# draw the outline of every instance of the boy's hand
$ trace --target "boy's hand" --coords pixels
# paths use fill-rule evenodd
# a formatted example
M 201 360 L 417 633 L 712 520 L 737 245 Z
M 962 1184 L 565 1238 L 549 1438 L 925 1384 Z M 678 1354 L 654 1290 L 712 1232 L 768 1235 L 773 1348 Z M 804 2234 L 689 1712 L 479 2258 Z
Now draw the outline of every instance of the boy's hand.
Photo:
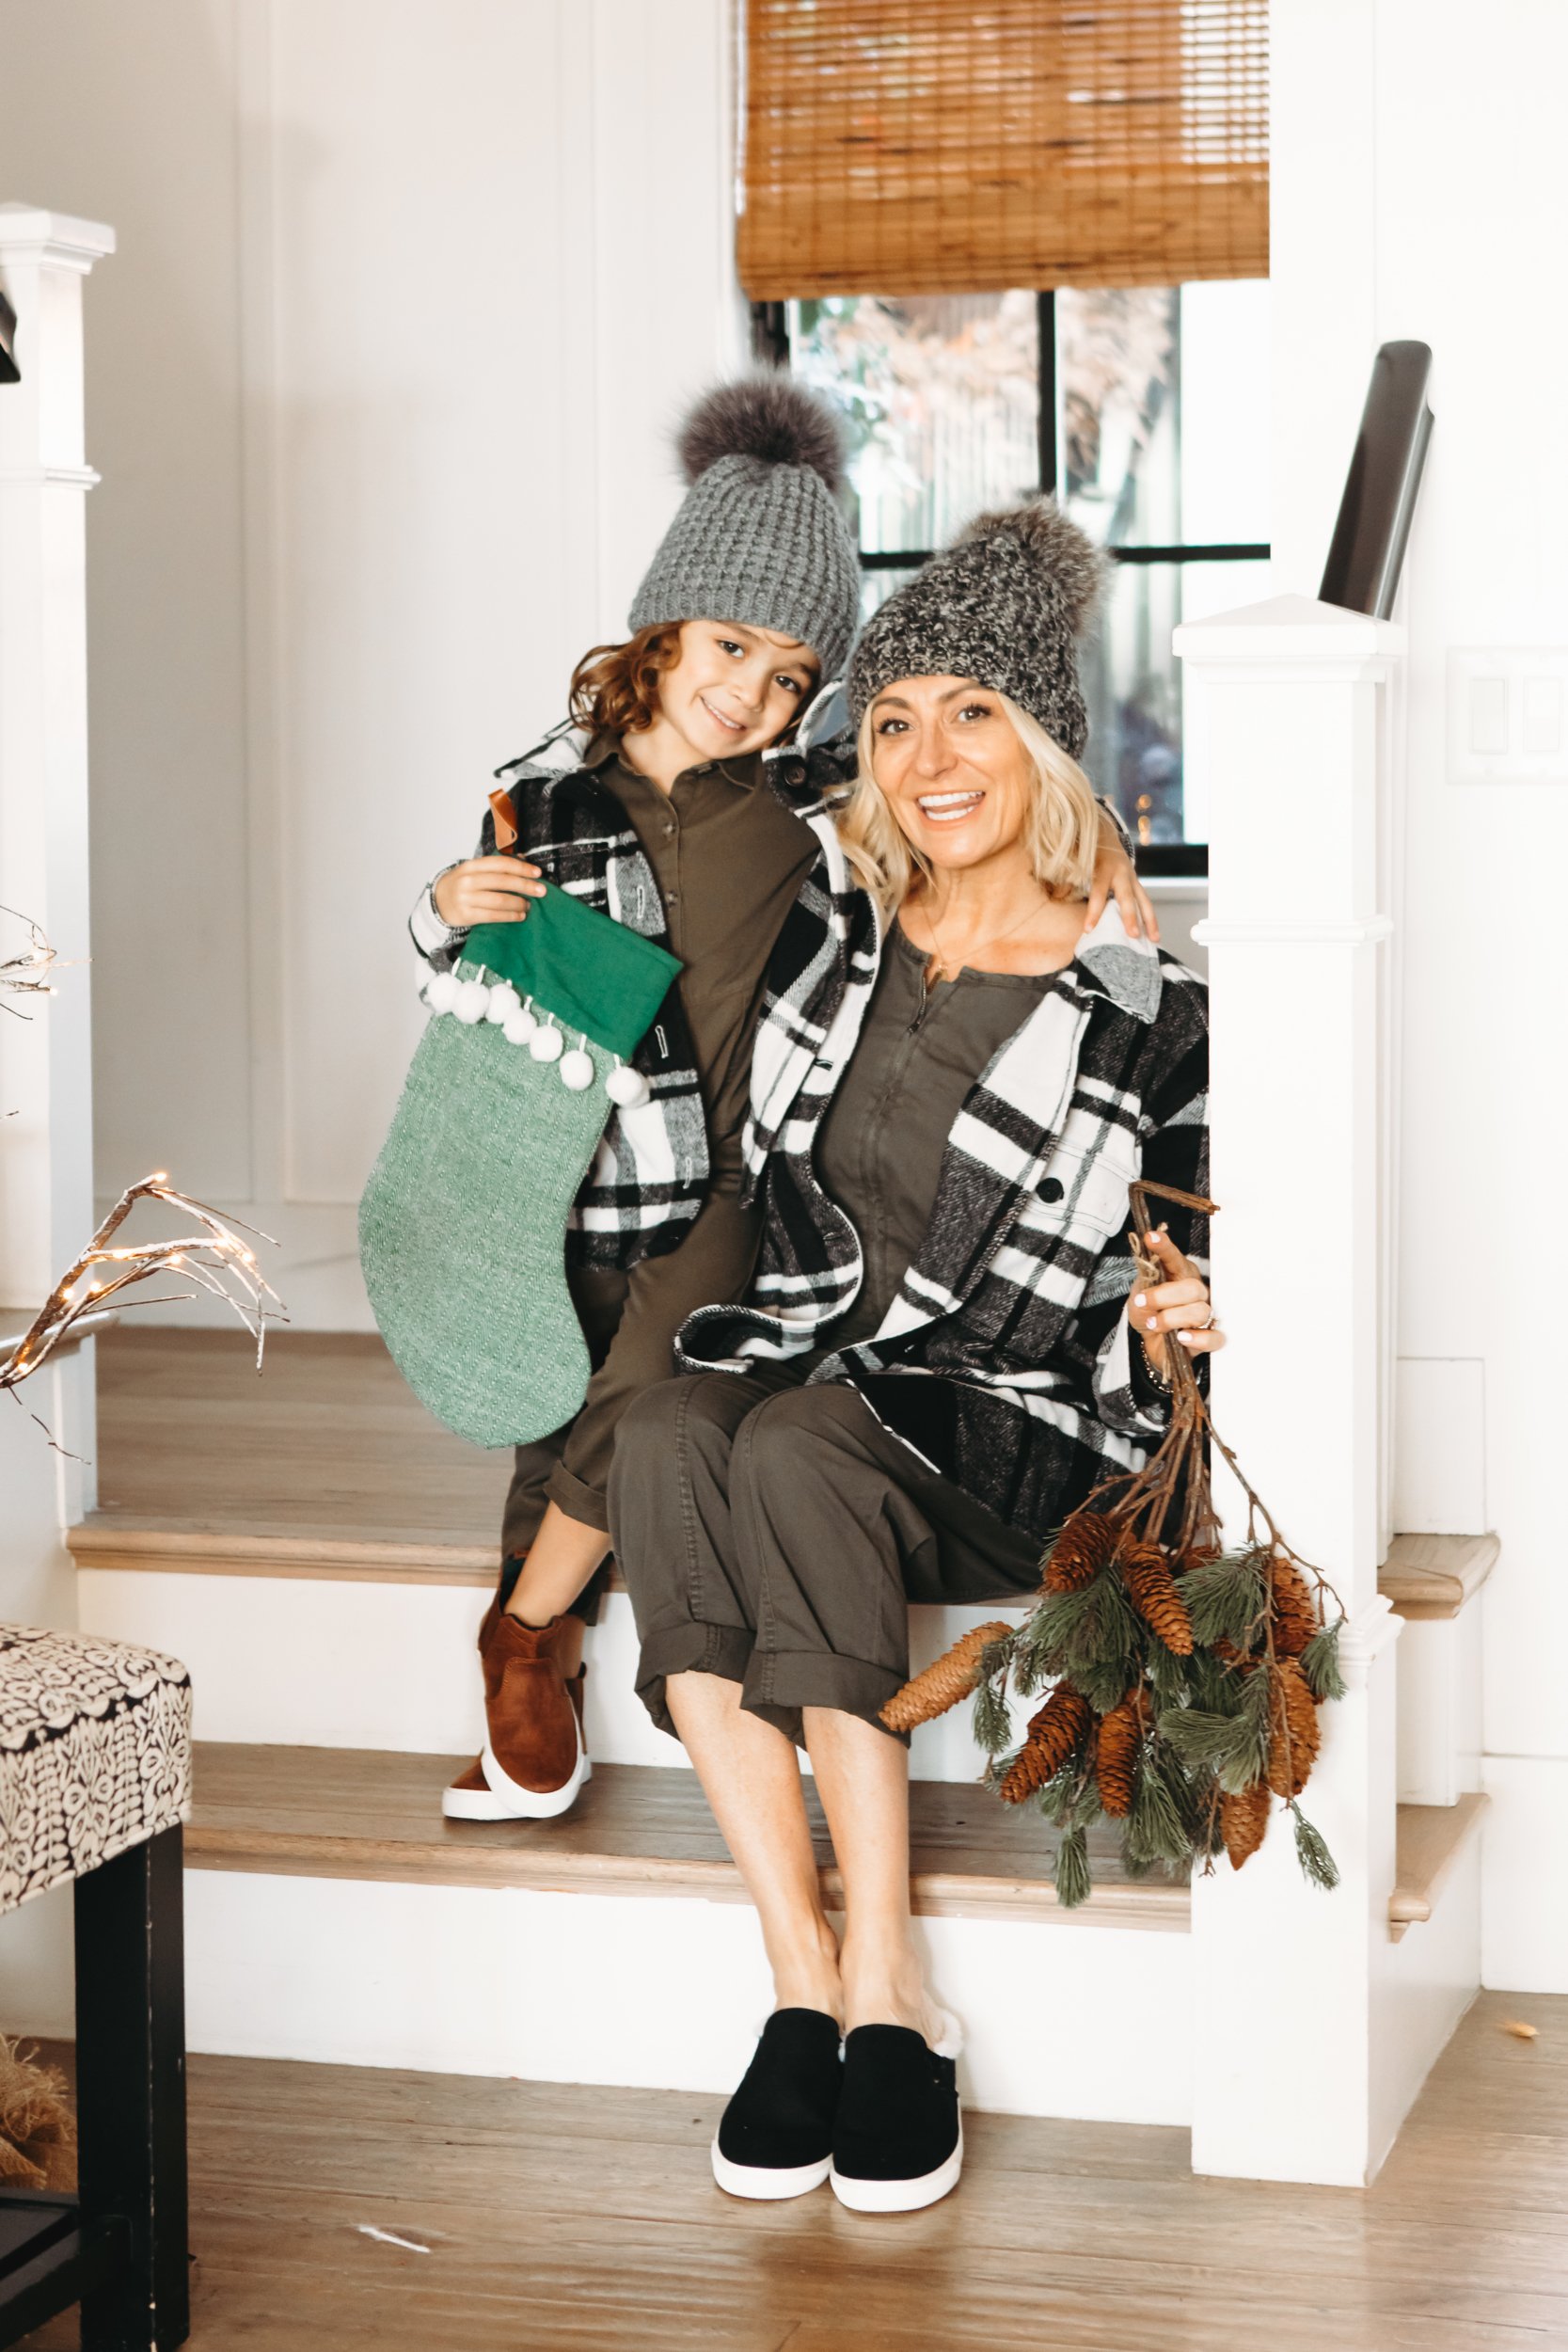
M 511 855 L 494 855 L 462 862 L 441 874 L 431 892 L 436 912 L 449 928 L 467 930 L 483 924 L 524 920 L 528 910 L 527 900 L 544 897 L 546 888 L 539 867 Z
M 1135 938 L 1141 933 L 1156 944 L 1161 934 L 1154 907 L 1139 882 L 1114 821 L 1101 809 L 1100 839 L 1085 917 L 1085 930 L 1091 930 L 1104 912 L 1109 898 L 1115 896 L 1128 937 Z

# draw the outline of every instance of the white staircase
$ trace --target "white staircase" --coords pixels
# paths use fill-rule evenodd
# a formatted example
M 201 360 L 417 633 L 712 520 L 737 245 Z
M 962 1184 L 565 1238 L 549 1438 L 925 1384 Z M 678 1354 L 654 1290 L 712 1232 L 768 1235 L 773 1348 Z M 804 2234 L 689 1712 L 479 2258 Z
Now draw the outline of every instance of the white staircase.
M 768 1999 L 757 1927 L 678 1744 L 653 1729 L 633 1691 L 635 1646 L 627 1597 L 614 1589 L 587 1641 L 593 1784 L 563 1821 L 493 1827 L 442 1821 L 439 1789 L 478 1744 L 482 1721 L 472 1638 L 492 1581 L 504 1465 L 462 1447 L 423 1417 L 373 1342 L 320 1335 L 277 1340 L 260 1389 L 243 1349 L 217 1333 L 120 1332 L 103 1345 L 103 1506 L 71 1532 L 84 1626 L 171 1649 L 190 1665 L 197 1693 L 198 1799 L 188 1844 L 188 1994 L 192 2047 L 224 2052 L 712 2090 L 733 2085 Z M 1009 1815 L 975 1785 L 981 1760 L 961 1710 L 916 1734 L 914 1901 L 938 1986 L 968 2026 L 967 2096 L 982 2107 L 1167 2124 L 1189 2120 L 1190 2050 L 1172 2022 L 1184 2009 L 1189 1889 L 1159 1880 L 1127 1883 L 1107 1845 L 1091 1901 L 1070 1915 L 1055 1906 L 1048 1825 Z M 917 1664 L 995 1609 L 914 1612 Z M 1017 2000 L 1050 1994 L 1022 2037 Z M 408 1522 L 413 1509 L 446 1518 L 448 1534 Z

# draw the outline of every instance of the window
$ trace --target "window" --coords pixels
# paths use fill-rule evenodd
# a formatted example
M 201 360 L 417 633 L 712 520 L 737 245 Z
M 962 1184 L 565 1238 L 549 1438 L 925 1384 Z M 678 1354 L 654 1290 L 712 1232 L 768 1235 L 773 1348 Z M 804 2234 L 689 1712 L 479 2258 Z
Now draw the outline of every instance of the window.
M 1180 669 L 1169 649 L 1175 625 L 1247 602 L 1264 593 L 1268 554 L 1267 281 L 1218 278 L 1177 288 L 890 297 L 847 294 L 756 307 L 759 346 L 830 396 L 847 416 L 850 479 L 868 612 L 978 511 L 1048 489 L 1117 564 L 1084 672 L 1092 729 L 1085 765 L 1129 822 L 1146 872 L 1194 873 L 1206 870 L 1207 816 L 1184 788 Z

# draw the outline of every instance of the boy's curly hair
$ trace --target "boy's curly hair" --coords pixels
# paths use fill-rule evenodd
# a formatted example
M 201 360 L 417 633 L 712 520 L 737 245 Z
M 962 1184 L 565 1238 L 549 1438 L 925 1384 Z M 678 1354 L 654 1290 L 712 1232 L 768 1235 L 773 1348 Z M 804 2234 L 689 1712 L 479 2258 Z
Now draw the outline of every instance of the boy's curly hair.
M 646 626 L 626 643 L 594 646 L 579 661 L 571 679 L 569 705 L 571 719 L 592 736 L 622 736 L 645 730 L 652 724 L 658 708 L 658 677 L 677 663 L 680 652 L 680 623 Z

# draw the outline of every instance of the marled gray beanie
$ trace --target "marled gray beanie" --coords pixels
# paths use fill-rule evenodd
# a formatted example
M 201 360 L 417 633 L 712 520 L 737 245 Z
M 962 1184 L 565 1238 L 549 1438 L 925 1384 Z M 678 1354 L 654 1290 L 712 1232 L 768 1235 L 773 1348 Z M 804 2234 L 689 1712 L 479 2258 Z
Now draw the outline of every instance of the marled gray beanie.
M 628 616 L 631 629 L 697 618 L 734 621 L 796 637 L 818 655 L 824 681 L 841 675 L 858 618 L 860 580 L 855 550 L 834 493 L 842 478 L 843 451 L 839 423 L 825 404 L 784 375 L 761 374 L 718 388 L 698 403 L 682 426 L 678 446 L 689 489 L 637 592 Z
M 1006 695 L 1034 717 L 1070 757 L 1080 758 L 1087 739 L 1087 716 L 1079 683 L 1076 642 L 1091 615 L 1108 566 L 1086 535 L 1060 513 L 1053 499 L 1042 498 L 1012 510 L 982 516 L 871 617 L 856 649 L 847 680 L 850 713 L 856 730 L 875 695 L 899 678 L 927 675 L 965 676 Z

